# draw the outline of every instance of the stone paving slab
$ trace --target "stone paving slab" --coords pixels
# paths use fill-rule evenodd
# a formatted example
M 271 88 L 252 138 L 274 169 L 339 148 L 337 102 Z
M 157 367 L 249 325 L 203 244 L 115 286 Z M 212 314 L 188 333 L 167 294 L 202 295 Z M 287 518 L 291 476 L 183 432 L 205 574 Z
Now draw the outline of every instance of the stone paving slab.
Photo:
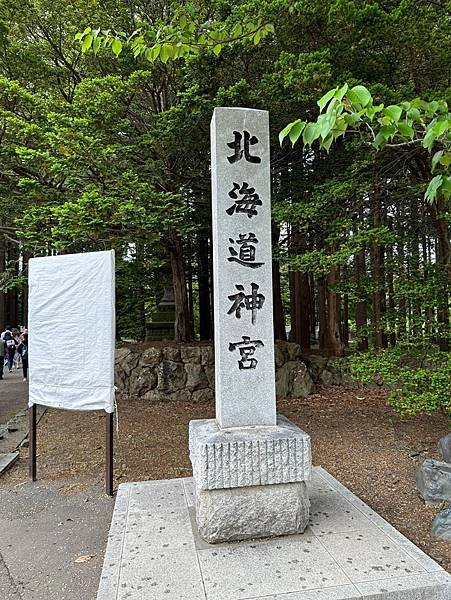
M 271 539 L 211 545 L 200 539 L 195 526 L 192 479 L 184 479 L 122 484 L 119 488 L 98 592 L 97 600 L 441 600 L 451 600 L 451 576 L 436 563 L 323 469 L 315 467 L 309 493 L 312 501 L 310 525 L 304 534 Z
M 0 475 L 12 466 L 17 460 L 19 456 L 19 452 L 12 452 L 8 453 L 0 454 Z

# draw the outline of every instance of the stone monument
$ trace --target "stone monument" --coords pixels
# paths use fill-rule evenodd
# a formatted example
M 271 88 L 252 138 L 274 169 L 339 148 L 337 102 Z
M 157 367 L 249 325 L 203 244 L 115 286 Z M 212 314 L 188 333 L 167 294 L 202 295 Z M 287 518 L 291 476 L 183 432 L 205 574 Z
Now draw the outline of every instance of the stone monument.
M 156 310 L 153 311 L 150 322 L 146 323 L 146 341 L 155 340 L 174 340 L 175 306 L 174 294 L 172 286 L 164 287 L 163 297 L 157 305 Z
M 190 421 L 189 442 L 196 497 L 196 518 L 200 536 L 210 543 L 298 533 L 305 529 L 309 518 L 309 501 L 306 483 L 311 473 L 311 453 L 309 436 L 286 418 L 276 415 L 272 296 L 269 115 L 267 111 L 238 108 L 216 108 L 211 123 L 211 146 L 215 338 L 215 377 L 216 419 Z

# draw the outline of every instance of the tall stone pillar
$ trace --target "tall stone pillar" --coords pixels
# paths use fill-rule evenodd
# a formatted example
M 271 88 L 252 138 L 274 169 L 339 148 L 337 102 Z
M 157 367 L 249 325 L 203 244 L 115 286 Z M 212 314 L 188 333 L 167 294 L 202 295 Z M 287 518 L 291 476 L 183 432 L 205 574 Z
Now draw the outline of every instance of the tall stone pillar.
M 211 126 L 214 296 L 215 332 L 215 377 L 216 419 L 191 421 L 190 426 L 190 453 L 196 490 L 196 517 L 200 535 L 210 543 L 302 532 L 307 525 L 309 514 L 309 501 L 305 482 L 309 479 L 311 467 L 310 437 L 284 417 L 276 415 L 272 290 L 269 115 L 267 111 L 238 108 L 215 108 Z

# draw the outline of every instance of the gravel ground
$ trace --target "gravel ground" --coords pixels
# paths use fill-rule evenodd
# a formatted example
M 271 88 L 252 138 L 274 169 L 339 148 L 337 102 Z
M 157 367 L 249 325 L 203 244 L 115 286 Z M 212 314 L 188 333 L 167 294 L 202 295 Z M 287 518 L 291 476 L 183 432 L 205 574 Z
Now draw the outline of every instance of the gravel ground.
M 428 507 L 417 497 L 414 475 L 416 466 L 428 457 L 437 457 L 436 448 L 438 439 L 447 433 L 447 419 L 441 415 L 422 416 L 406 419 L 399 418 L 386 403 L 386 393 L 381 389 L 327 386 L 305 399 L 287 400 L 278 403 L 278 409 L 310 433 L 312 439 L 314 464 L 321 465 L 445 568 L 451 572 L 451 544 L 433 538 L 430 534 L 431 522 L 441 507 Z M 211 403 L 168 403 L 150 404 L 140 400 L 119 401 L 119 430 L 115 437 L 115 485 L 126 481 L 182 477 L 192 475 L 188 452 L 188 423 L 190 419 L 214 417 L 214 408 Z M 104 435 L 105 415 L 98 413 L 82 413 L 48 410 L 40 423 L 38 434 L 38 468 L 39 488 L 57 485 L 59 495 L 69 497 L 95 493 L 100 496 L 104 472 Z M 0 481 L 0 495 L 16 489 L 18 500 L 30 484 L 23 485 L 27 477 L 27 450 L 22 448 L 20 460 Z M 99 579 L 101 558 L 96 550 L 97 558 L 90 571 L 90 577 Z M 103 539 L 107 531 L 107 518 L 97 525 L 98 535 Z M 83 547 L 83 539 L 79 537 L 77 547 Z M 48 596 L 59 600 L 64 596 Z M 23 595 L 24 600 L 36 598 Z M 74 535 L 81 536 L 75 529 Z

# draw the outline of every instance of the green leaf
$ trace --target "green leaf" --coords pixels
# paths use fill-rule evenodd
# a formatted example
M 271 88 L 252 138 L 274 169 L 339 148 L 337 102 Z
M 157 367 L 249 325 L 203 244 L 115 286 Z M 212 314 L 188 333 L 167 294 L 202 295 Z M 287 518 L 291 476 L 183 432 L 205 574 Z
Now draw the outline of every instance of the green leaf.
M 281 146 L 283 142 L 283 141 L 287 135 L 288 135 L 291 130 L 291 128 L 300 120 L 298 120 L 288 124 L 284 129 L 279 132 L 279 142 Z
M 407 113 L 407 118 L 413 121 L 421 121 L 421 114 L 418 108 L 411 108 Z
M 242 34 L 243 29 L 241 23 L 237 23 L 233 28 L 231 34 L 233 38 L 240 37 Z
M 388 137 L 387 133 L 382 131 L 383 127 L 377 134 L 373 143 L 373 144 L 377 150 L 378 149 L 382 146 L 386 144 L 389 138 Z
M 333 89 L 328 91 L 327 93 L 323 95 L 321 99 L 317 101 L 317 103 L 319 107 L 321 112 L 322 112 L 324 108 L 327 104 L 334 96 L 338 89 L 337 87 Z
M 361 105 L 359 106 L 365 107 L 371 102 L 372 98 L 370 92 L 365 86 L 359 85 L 354 87 L 348 91 L 347 96 L 352 104 Z
M 323 141 L 321 145 L 328 153 L 329 151 L 329 150 L 334 140 L 334 136 L 331 132 Z
M 444 176 L 443 179 L 441 189 L 440 187 L 441 192 L 446 199 L 449 199 L 451 196 L 451 177 L 449 176 Z
M 156 44 L 151 50 L 152 50 L 151 60 L 154 61 L 159 57 L 161 50 L 161 46 L 160 44 Z
M 352 126 L 356 125 L 361 119 L 359 114 L 357 113 L 347 113 L 343 115 L 344 120 L 347 125 Z
M 341 101 L 347 92 L 349 88 L 348 84 L 346 83 L 335 93 L 334 97 L 338 100 Z
M 324 140 L 329 134 L 335 125 L 336 120 L 336 116 L 334 112 L 321 115 L 318 119 L 318 124 L 320 131 L 321 138 Z
M 98 37 L 96 37 L 95 41 L 94 39 L 93 47 L 94 55 L 97 55 L 98 51 L 99 50 L 101 45 L 102 39 Z
M 436 152 L 432 158 L 432 170 L 434 171 L 437 165 L 441 159 L 443 155 L 443 150 Z
M 400 106 L 394 105 L 389 105 L 391 106 L 386 107 L 383 112 L 388 116 L 396 123 L 398 123 L 398 122 L 401 117 L 402 113 L 402 109 Z
M 436 138 L 432 127 L 429 127 L 425 136 L 423 140 L 422 145 L 423 147 L 428 149 L 431 150 Z
M 165 44 L 161 47 L 160 56 L 160 60 L 165 64 L 172 55 L 172 48 L 169 44 Z
M 431 180 L 425 193 L 425 199 L 432 203 L 436 199 L 438 190 L 442 184 L 443 179 L 443 175 L 437 175 Z
M 450 126 L 450 122 L 448 119 L 444 118 L 440 118 L 439 120 L 432 125 L 432 129 L 436 137 L 440 137 L 448 128 Z
M 84 37 L 81 49 L 82 51 L 82 53 L 86 53 L 90 48 L 93 41 L 93 37 L 90 33 Z
M 307 145 L 311 145 L 320 135 L 320 128 L 317 123 L 308 123 L 305 128 L 303 132 L 303 142 Z
M 297 141 L 300 136 L 306 125 L 306 123 L 300 120 L 300 119 L 296 121 L 295 121 L 289 132 L 289 138 L 292 143 L 293 147 Z
M 398 123 L 398 129 L 401 135 L 406 138 L 413 139 L 415 133 L 413 127 L 406 122 L 402 121 Z
M 213 53 L 217 56 L 219 55 L 222 49 L 222 44 L 216 44 L 213 48 Z
M 180 18 L 179 24 L 181 29 L 184 30 L 186 28 L 187 24 L 187 20 L 185 15 L 182 15 Z
M 116 57 L 121 53 L 122 49 L 122 43 L 119 39 L 115 38 L 112 43 L 112 50 Z

